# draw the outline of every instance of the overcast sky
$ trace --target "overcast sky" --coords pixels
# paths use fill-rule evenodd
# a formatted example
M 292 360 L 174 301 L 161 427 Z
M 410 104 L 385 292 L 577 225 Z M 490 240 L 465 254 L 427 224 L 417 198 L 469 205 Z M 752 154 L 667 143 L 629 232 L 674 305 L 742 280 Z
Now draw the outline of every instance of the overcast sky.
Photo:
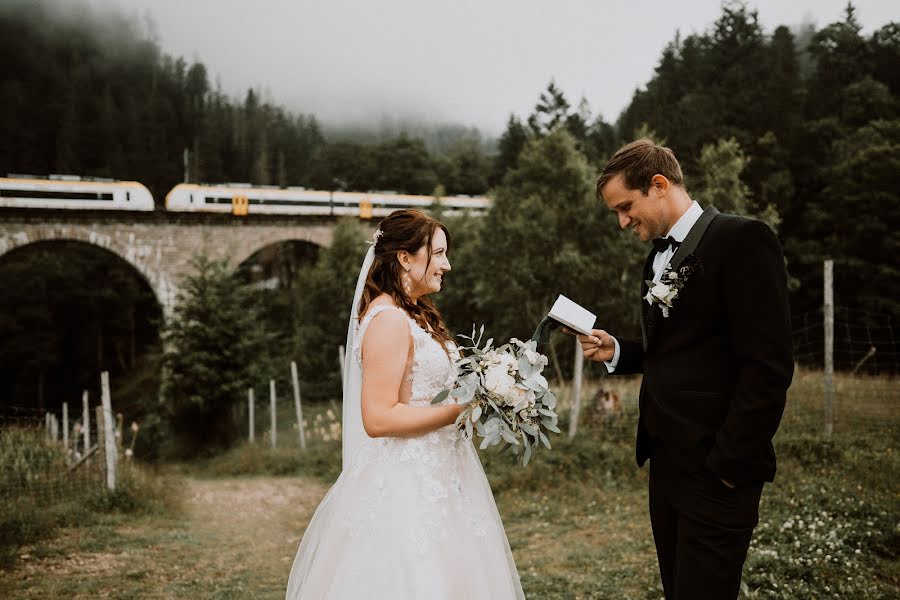
M 553 78 L 573 105 L 584 95 L 594 114 L 613 122 L 629 102 L 634 90 L 649 81 L 662 49 L 680 29 L 683 35 L 705 30 L 720 15 L 721 0 L 174 0 L 92 0 L 96 4 L 117 5 L 130 15 L 152 14 L 165 52 L 202 61 L 227 92 L 238 95 L 249 86 L 263 88 L 273 101 L 298 111 L 314 114 L 326 123 L 363 122 L 379 115 L 404 116 L 476 126 L 489 134 L 499 134 L 511 112 L 527 117 L 547 83 Z M 750 0 L 768 34 L 779 24 L 796 25 L 808 20 L 819 26 L 841 19 L 847 0 Z M 900 3 L 895 0 L 856 0 L 857 16 L 866 33 L 900 17 Z

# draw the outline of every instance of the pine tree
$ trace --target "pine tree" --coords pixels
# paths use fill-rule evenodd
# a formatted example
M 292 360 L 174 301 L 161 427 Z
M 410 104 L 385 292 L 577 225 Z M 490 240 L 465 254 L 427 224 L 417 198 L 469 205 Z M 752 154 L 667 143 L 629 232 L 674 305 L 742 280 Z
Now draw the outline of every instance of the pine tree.
M 163 331 L 165 376 L 163 393 L 170 426 L 177 438 L 179 453 L 188 456 L 228 447 L 237 440 L 241 429 L 235 421 L 235 407 L 245 402 L 247 388 L 265 380 L 270 373 L 269 343 L 271 335 L 261 327 L 260 311 L 251 290 L 242 284 L 224 261 L 214 261 L 202 256 L 193 262 L 194 272 L 186 278 L 173 313 Z
M 486 323 L 491 334 L 501 340 L 514 336 L 527 340 L 558 294 L 562 293 L 603 315 L 601 326 L 622 333 L 636 333 L 640 263 L 645 250 L 626 234 L 619 232 L 614 215 L 594 195 L 594 175 L 572 136 L 564 129 L 557 129 L 544 136 L 530 138 L 518 159 L 517 166 L 508 172 L 502 184 L 494 189 L 494 203 L 481 226 L 479 238 L 465 255 L 471 262 L 454 264 L 455 269 L 473 273 L 475 280 L 465 293 L 471 294 L 469 319 Z M 554 343 L 568 346 L 572 339 L 559 337 Z M 446 285 L 453 285 L 454 275 L 452 270 Z
M 313 379 L 315 384 L 323 385 L 335 395 L 340 393 L 339 363 L 337 359 L 338 347 L 345 343 L 350 307 L 360 266 L 367 249 L 366 240 L 371 238 L 356 220 L 347 219 L 339 222 L 335 228 L 331 246 L 322 249 L 315 264 L 303 267 L 299 271 L 294 288 L 297 311 L 294 338 L 294 354 L 297 358 L 298 367 L 307 379 Z
M 501 136 L 498 143 L 498 154 L 495 159 L 491 175 L 488 183 L 493 186 L 501 182 L 505 174 L 516 165 L 519 156 L 528 138 L 527 129 L 515 115 L 510 115 L 504 132 Z

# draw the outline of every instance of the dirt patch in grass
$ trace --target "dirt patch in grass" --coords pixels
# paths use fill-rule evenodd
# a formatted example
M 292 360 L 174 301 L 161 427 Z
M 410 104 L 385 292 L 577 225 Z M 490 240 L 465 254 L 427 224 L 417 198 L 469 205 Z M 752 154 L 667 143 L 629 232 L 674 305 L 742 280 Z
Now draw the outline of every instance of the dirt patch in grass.
M 184 513 L 172 516 L 157 515 L 136 517 L 110 515 L 97 527 L 64 529 L 53 539 L 36 546 L 22 548 L 17 565 L 11 570 L 0 574 L 0 596 L 28 599 L 77 598 L 282 598 L 291 562 L 304 529 L 315 508 L 328 488 L 318 480 L 267 477 L 211 480 L 186 479 Z

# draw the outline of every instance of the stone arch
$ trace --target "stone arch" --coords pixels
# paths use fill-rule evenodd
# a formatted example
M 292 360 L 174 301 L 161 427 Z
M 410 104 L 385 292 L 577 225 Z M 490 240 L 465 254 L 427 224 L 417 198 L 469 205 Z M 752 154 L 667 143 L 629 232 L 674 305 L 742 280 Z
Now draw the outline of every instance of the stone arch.
M 268 247 L 288 243 L 302 243 L 314 246 L 321 249 L 327 246 L 319 241 L 297 236 L 285 236 L 283 237 L 277 237 L 260 240 L 255 240 L 256 243 L 242 247 L 239 252 L 235 254 L 233 262 L 235 266 L 242 264 L 262 250 Z
M 44 224 L 36 227 L 25 227 L 14 233 L 0 236 L 0 257 L 19 248 L 42 242 L 65 241 L 80 242 L 101 248 L 115 255 L 131 266 L 146 282 L 154 294 L 158 304 L 162 307 L 164 316 L 168 316 L 175 300 L 176 290 L 167 276 L 149 267 L 141 253 L 135 251 L 134 247 L 123 243 L 117 238 L 86 227 L 64 224 Z
M 307 265 L 314 264 L 323 246 L 315 241 L 294 236 L 282 236 L 274 239 L 256 240 L 254 245 L 243 249 L 243 253 L 235 257 L 232 265 L 249 284 L 267 286 L 274 283 L 281 287 L 291 287 L 298 270 Z

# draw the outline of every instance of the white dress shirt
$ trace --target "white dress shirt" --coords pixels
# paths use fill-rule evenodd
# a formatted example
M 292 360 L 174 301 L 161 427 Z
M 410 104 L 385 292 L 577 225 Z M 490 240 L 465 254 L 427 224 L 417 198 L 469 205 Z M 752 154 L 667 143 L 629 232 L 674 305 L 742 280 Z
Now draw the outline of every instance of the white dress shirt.
M 689 232 L 703 213 L 703 208 L 694 200 L 688 208 L 670 229 L 664 237 L 671 237 L 679 242 L 683 242 Z M 659 282 L 666 265 L 670 262 L 675 253 L 675 249 L 669 246 L 663 251 L 656 254 L 652 263 L 652 278 L 653 282 Z M 620 347 L 618 341 L 613 337 L 615 345 L 614 355 L 610 361 L 604 363 L 609 373 L 613 373 L 620 357 Z

